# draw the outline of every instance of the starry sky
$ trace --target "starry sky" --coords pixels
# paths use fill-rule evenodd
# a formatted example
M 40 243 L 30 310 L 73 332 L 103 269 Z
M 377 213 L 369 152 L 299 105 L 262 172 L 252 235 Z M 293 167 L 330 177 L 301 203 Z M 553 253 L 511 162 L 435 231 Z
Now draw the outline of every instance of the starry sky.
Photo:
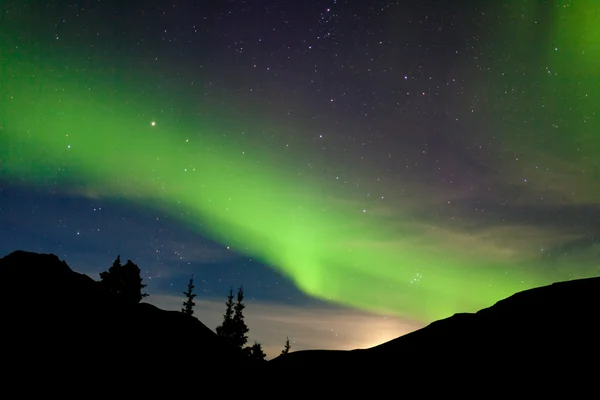
M 458 312 L 473 312 L 519 291 L 557 281 L 598 275 L 600 195 L 598 185 L 600 78 L 600 6 L 594 1 L 457 1 L 257 0 L 120 2 L 115 0 L 91 1 L 2 1 L 0 12 L 0 254 L 19 249 L 56 254 L 71 267 L 96 279 L 118 255 L 139 264 L 150 296 L 146 300 L 162 308 L 179 310 L 188 278 L 194 274 L 198 293 L 195 315 L 213 330 L 219 324 L 228 289 L 245 286 L 250 341 L 261 341 L 269 357 L 279 354 L 288 335 L 294 348 L 351 349 L 376 345 Z

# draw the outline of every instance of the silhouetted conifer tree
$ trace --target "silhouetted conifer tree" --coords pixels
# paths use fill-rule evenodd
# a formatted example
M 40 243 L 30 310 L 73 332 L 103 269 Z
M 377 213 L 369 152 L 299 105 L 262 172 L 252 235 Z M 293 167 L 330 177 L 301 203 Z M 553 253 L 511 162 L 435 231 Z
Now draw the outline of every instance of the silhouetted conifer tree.
M 100 273 L 100 285 L 110 294 L 118 298 L 126 304 L 137 304 L 143 298 L 149 295 L 141 291 L 147 286 L 142 283 L 141 272 L 138 266 L 129 259 L 125 265 L 121 265 L 119 255 L 109 270 Z
M 234 345 L 240 349 L 242 349 L 247 342 L 249 329 L 246 324 L 244 318 L 243 311 L 245 307 L 243 302 L 244 298 L 243 287 L 240 287 L 238 290 L 236 302 L 234 306 L 233 327 L 233 333 L 232 337 Z
M 216 328 L 216 333 L 220 336 L 232 340 L 233 338 L 233 328 L 234 304 L 234 300 L 233 290 L 231 287 L 226 303 L 226 310 L 224 315 L 224 319 L 221 325 Z
M 284 348 L 281 353 L 281 355 L 283 355 L 288 354 L 291 348 L 289 337 L 287 339 L 286 337 L 286 342 Z
M 252 360 L 259 361 L 266 361 L 266 355 L 263 350 L 261 345 L 257 342 L 255 342 L 253 346 L 250 347 L 249 355 Z
M 193 300 L 196 296 L 197 295 L 193 293 L 194 287 L 195 289 L 194 281 L 194 277 L 192 276 L 189 281 L 187 291 L 182 293 L 186 296 L 186 299 L 183 303 L 183 307 L 181 311 L 185 314 L 192 316 L 194 311 L 193 308 L 195 306 L 195 302 Z

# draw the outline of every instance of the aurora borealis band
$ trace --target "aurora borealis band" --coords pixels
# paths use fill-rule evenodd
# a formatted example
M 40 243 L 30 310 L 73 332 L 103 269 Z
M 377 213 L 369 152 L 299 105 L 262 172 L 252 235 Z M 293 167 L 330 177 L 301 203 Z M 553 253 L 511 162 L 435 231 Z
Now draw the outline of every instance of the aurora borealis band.
M 175 44 L 179 58 L 149 57 L 152 50 L 149 37 L 138 54 L 128 49 L 140 47 L 133 24 L 119 46 L 116 39 L 84 47 L 84 34 L 58 50 L 74 31 L 50 35 L 33 46 L 33 33 L 21 34 L 29 17 L 24 11 L 8 21 L 11 32 L 3 37 L 3 56 L 0 80 L 0 179 L 33 187 L 47 187 L 96 199 L 110 199 L 165 213 L 197 233 L 276 269 L 307 295 L 362 310 L 430 321 L 458 312 L 475 311 L 519 291 L 560 280 L 597 275 L 599 251 L 596 246 L 600 214 L 597 163 L 599 158 L 600 56 L 600 6 L 588 1 L 525 6 L 516 1 L 462 12 L 464 20 L 474 21 L 461 31 L 436 13 L 429 18 L 432 29 L 400 28 L 402 17 L 418 20 L 431 11 L 386 2 L 385 13 L 337 1 L 337 19 L 315 18 L 313 30 L 321 36 L 302 42 L 292 28 L 289 48 L 302 45 L 302 55 L 264 61 L 262 44 L 277 41 L 264 34 L 254 50 L 244 35 L 258 37 L 255 24 L 241 16 L 230 24 L 243 27 L 225 34 L 227 45 L 213 40 L 204 60 L 182 44 Z M 360 53 L 352 46 L 343 21 L 358 12 L 370 13 L 373 27 L 351 28 Z M 321 79 L 321 87 L 312 93 L 307 82 Z M 366 101 L 367 92 L 379 93 Z M 299 18 L 295 26 L 309 23 Z
M 220 135 L 218 126 L 207 132 L 189 132 L 191 140 L 179 132 L 170 130 L 176 123 L 139 115 L 135 108 L 113 100 L 109 105 L 95 100 L 78 82 L 76 74 L 69 74 L 72 85 L 50 77 L 42 71 L 32 71 L 20 66 L 10 71 L 13 76 L 8 86 L 15 84 L 7 109 L 6 130 L 10 145 L 3 148 L 2 157 L 6 173 L 40 182 L 76 180 L 103 196 L 119 196 L 150 206 L 161 207 L 221 242 L 269 263 L 291 277 L 298 286 L 307 293 L 368 310 L 415 314 L 435 318 L 451 313 L 456 307 L 480 307 L 522 288 L 524 278 L 530 286 L 536 284 L 535 278 L 516 270 L 507 277 L 506 266 L 469 261 L 443 248 L 443 254 L 425 253 L 411 249 L 410 240 L 403 246 L 385 244 L 398 241 L 394 229 L 368 210 L 347 207 L 325 188 L 319 188 L 270 163 L 266 154 L 253 155 L 256 149 L 238 150 Z M 432 275 L 436 278 L 420 283 L 421 275 Z M 134 91 L 123 85 L 121 98 Z M 477 289 L 486 280 L 496 283 Z M 473 288 L 464 297 L 464 284 Z M 413 301 L 401 300 L 408 295 Z

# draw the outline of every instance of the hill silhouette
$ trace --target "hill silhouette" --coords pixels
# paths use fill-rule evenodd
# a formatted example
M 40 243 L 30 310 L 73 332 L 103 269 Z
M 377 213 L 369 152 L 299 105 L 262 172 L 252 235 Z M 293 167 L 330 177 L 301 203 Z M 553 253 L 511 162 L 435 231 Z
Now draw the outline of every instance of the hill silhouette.
M 380 368 L 413 373 L 442 374 L 456 373 L 457 368 L 462 373 L 495 370 L 499 368 L 529 370 L 538 372 L 553 369 L 564 369 L 567 365 L 581 366 L 583 361 L 597 360 L 600 353 L 600 278 L 589 278 L 557 283 L 520 292 L 475 313 L 462 313 L 434 322 L 423 328 L 380 345 L 365 350 L 339 351 L 315 350 L 299 351 L 280 356 L 267 363 L 272 368 L 322 368 L 331 370 L 365 368 Z
M 195 318 L 178 311 L 166 311 L 145 303 L 125 304 L 107 293 L 98 282 L 85 275 L 74 272 L 55 255 L 16 251 L 0 259 L 0 318 L 2 329 L 1 351 L 3 363 L 14 369 L 60 372 L 65 368 L 76 369 L 91 374 L 143 369 L 182 371 L 189 376 L 208 370 L 223 370 L 236 366 L 252 366 L 229 344 Z M 373 371 L 377 369 L 402 373 L 404 378 L 424 374 L 431 376 L 463 374 L 507 368 L 514 373 L 518 370 L 539 372 L 596 362 L 600 352 L 600 325 L 597 320 L 600 301 L 600 277 L 558 283 L 521 292 L 473 314 L 462 313 L 434 322 L 424 328 L 369 349 L 345 351 L 311 350 L 291 352 L 267 362 L 266 367 L 279 374 L 284 369 Z M 379 389 L 396 385 L 394 381 L 378 385 Z M 329 380 L 330 374 L 318 375 L 320 380 Z M 343 388 L 350 390 L 365 380 Z
M 10 365 L 19 365 L 24 368 L 57 368 L 57 363 L 86 371 L 110 370 L 121 368 L 134 370 L 146 368 L 161 369 L 169 366 L 178 370 L 193 366 L 220 367 L 241 362 L 237 352 L 197 319 L 177 311 L 165 311 L 147 303 L 123 304 L 103 290 L 98 282 L 85 275 L 72 271 L 67 264 L 55 255 L 16 251 L 0 259 L 0 317 L 2 321 L 2 361 Z

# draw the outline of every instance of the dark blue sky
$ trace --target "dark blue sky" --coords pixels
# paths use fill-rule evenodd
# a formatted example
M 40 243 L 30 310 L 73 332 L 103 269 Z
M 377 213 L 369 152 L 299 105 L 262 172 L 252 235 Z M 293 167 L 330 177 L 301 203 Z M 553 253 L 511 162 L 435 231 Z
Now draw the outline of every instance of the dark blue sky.
M 231 286 L 236 288 L 243 284 L 249 297 L 262 301 L 282 301 L 297 304 L 303 304 L 309 301 L 291 282 L 273 269 L 251 259 L 237 254 L 174 221 L 167 216 L 118 201 L 99 200 L 13 185 L 4 184 L 0 191 L 1 216 L 0 235 L 0 254 L 7 254 L 16 249 L 56 254 L 78 270 L 99 280 L 99 272 L 108 269 L 118 254 L 123 260 L 130 259 L 141 267 L 150 293 L 163 292 L 176 293 L 184 290 L 191 275 L 196 275 L 198 293 L 203 297 L 223 299 Z

